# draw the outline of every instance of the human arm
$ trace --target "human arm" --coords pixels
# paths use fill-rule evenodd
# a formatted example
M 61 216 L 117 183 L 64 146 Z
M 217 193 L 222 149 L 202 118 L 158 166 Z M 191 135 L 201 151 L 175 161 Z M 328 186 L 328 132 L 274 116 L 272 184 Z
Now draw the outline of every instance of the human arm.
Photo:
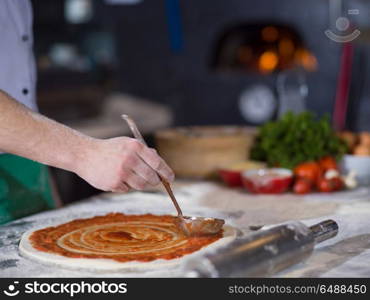
M 105 140 L 92 138 L 37 113 L 32 111 L 14 99 L 0 89 L 0 150 L 31 159 L 41 163 L 74 172 L 93 186 L 99 189 L 107 191 L 128 191 L 129 187 L 140 190 L 159 183 L 157 172 L 169 181 L 173 181 L 173 172 L 154 150 L 147 147 L 136 140 L 128 137 L 119 137 Z

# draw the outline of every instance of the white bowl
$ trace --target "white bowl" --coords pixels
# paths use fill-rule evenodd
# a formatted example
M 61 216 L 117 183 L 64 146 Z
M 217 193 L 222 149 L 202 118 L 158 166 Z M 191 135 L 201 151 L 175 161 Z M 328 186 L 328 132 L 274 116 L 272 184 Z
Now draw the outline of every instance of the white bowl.
M 342 174 L 347 175 L 350 171 L 354 171 L 356 174 L 356 178 L 358 182 L 359 185 L 370 185 L 370 156 L 345 155 L 341 161 L 340 164 L 340 169 Z

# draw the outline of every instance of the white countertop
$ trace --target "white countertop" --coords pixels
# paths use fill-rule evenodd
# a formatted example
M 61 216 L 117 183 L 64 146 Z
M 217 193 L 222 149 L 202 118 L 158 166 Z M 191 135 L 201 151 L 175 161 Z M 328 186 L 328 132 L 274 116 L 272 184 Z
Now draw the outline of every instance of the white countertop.
M 339 232 L 336 237 L 318 245 L 312 255 L 304 262 L 294 266 L 276 275 L 278 277 L 370 277 L 370 188 L 360 188 L 352 191 L 340 192 L 329 195 L 315 194 L 302 197 L 294 195 L 274 196 L 252 196 L 241 190 L 232 190 L 218 184 L 209 182 L 175 184 L 175 192 L 184 212 L 189 215 L 200 215 L 224 218 L 228 224 L 237 227 L 246 234 L 250 233 L 249 226 L 254 225 L 275 224 L 292 220 L 301 220 L 309 226 L 325 219 L 334 219 L 339 225 Z M 176 214 L 169 197 L 159 192 L 133 192 L 128 194 L 104 194 L 72 204 L 62 208 L 37 214 L 0 226 L 0 277 L 159 277 L 177 277 L 182 276 L 180 268 L 137 273 L 131 272 L 105 273 L 98 273 L 89 271 L 61 269 L 35 262 L 20 256 L 18 252 L 18 243 L 23 232 L 30 229 L 35 229 L 66 222 L 73 219 L 105 214 L 109 212 L 122 212 L 128 214 L 139 213 Z

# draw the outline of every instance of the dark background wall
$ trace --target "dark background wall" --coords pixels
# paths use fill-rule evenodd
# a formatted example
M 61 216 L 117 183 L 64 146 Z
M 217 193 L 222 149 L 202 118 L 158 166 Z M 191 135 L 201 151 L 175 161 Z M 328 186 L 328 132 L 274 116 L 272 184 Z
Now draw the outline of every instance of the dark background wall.
M 188 0 L 180 2 L 183 46 L 176 51 L 172 50 L 169 35 L 168 10 L 166 11 L 166 1 L 144 1 L 138 5 L 127 8 L 111 7 L 111 15 L 116 22 L 115 31 L 118 40 L 119 54 L 122 58 L 120 62 L 120 81 L 122 89 L 137 94 L 164 102 L 171 106 L 175 112 L 177 124 L 232 123 L 245 123 L 238 110 L 237 100 L 242 89 L 256 82 L 266 82 L 273 86 L 277 75 L 264 76 L 252 73 L 223 73 L 210 69 L 210 62 L 217 40 L 227 27 L 239 23 L 278 23 L 290 25 L 300 33 L 306 45 L 318 59 L 319 70 L 308 75 L 309 94 L 307 104 L 309 109 L 322 113 L 332 111 L 336 85 L 341 45 L 330 40 L 323 34 L 329 25 L 328 0 L 313 0 L 309 1 L 299 0 L 271 0 L 251 1 L 237 0 L 205 1 Z
M 63 17 L 63 0 L 53 1 L 38 0 L 34 1 L 35 13 L 36 46 L 42 47 L 54 40 L 62 39 L 76 43 L 82 41 L 84 33 L 96 30 L 104 30 L 114 37 L 116 58 L 111 66 L 109 75 L 116 84 L 115 89 L 168 105 L 174 112 L 176 125 L 205 124 L 245 124 L 246 120 L 242 117 L 237 104 L 241 91 L 257 83 L 267 84 L 276 93 L 276 78 L 278 74 L 264 75 L 253 72 L 224 72 L 211 69 L 210 64 L 219 37 L 230 27 L 237 24 L 272 23 L 290 26 L 301 36 L 305 45 L 316 56 L 318 63 L 318 71 L 306 73 L 309 93 L 307 99 L 307 108 L 321 114 L 332 113 L 337 84 L 342 45 L 327 38 L 324 33 L 329 27 L 329 0 L 323 0 L 201 0 L 158 0 L 144 1 L 134 5 L 109 5 L 103 1 L 93 1 L 95 9 L 93 19 L 88 24 L 80 25 L 67 24 Z M 370 128 L 367 114 L 370 110 L 368 82 L 370 69 L 369 64 L 369 43 L 356 43 L 349 118 L 346 126 L 351 129 L 362 130 Z M 107 74 L 95 71 L 95 78 L 108 78 Z M 353 3 L 353 9 L 360 0 L 349 0 L 345 3 Z

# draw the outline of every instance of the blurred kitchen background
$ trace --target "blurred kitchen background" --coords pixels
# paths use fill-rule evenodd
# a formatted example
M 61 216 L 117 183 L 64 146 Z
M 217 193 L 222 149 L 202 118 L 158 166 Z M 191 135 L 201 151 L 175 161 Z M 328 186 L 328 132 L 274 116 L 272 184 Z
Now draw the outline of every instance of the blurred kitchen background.
M 34 47 L 38 70 L 38 100 L 40 111 L 46 115 L 95 137 L 105 138 L 129 134 L 125 124 L 120 118 L 121 112 L 132 115 L 153 146 L 153 132 L 160 129 L 177 126 L 202 125 L 234 125 L 255 126 L 280 117 L 284 112 L 309 110 L 321 115 L 329 113 L 336 128 L 357 131 L 370 131 L 370 1 L 366 0 L 201 0 L 33 0 L 35 43 Z M 86 197 L 98 192 L 72 174 L 59 170 L 53 171 L 62 199 L 65 203 Z M 349 37 L 359 31 L 360 35 L 350 43 L 342 43 L 329 38 L 328 32 L 340 37 Z

